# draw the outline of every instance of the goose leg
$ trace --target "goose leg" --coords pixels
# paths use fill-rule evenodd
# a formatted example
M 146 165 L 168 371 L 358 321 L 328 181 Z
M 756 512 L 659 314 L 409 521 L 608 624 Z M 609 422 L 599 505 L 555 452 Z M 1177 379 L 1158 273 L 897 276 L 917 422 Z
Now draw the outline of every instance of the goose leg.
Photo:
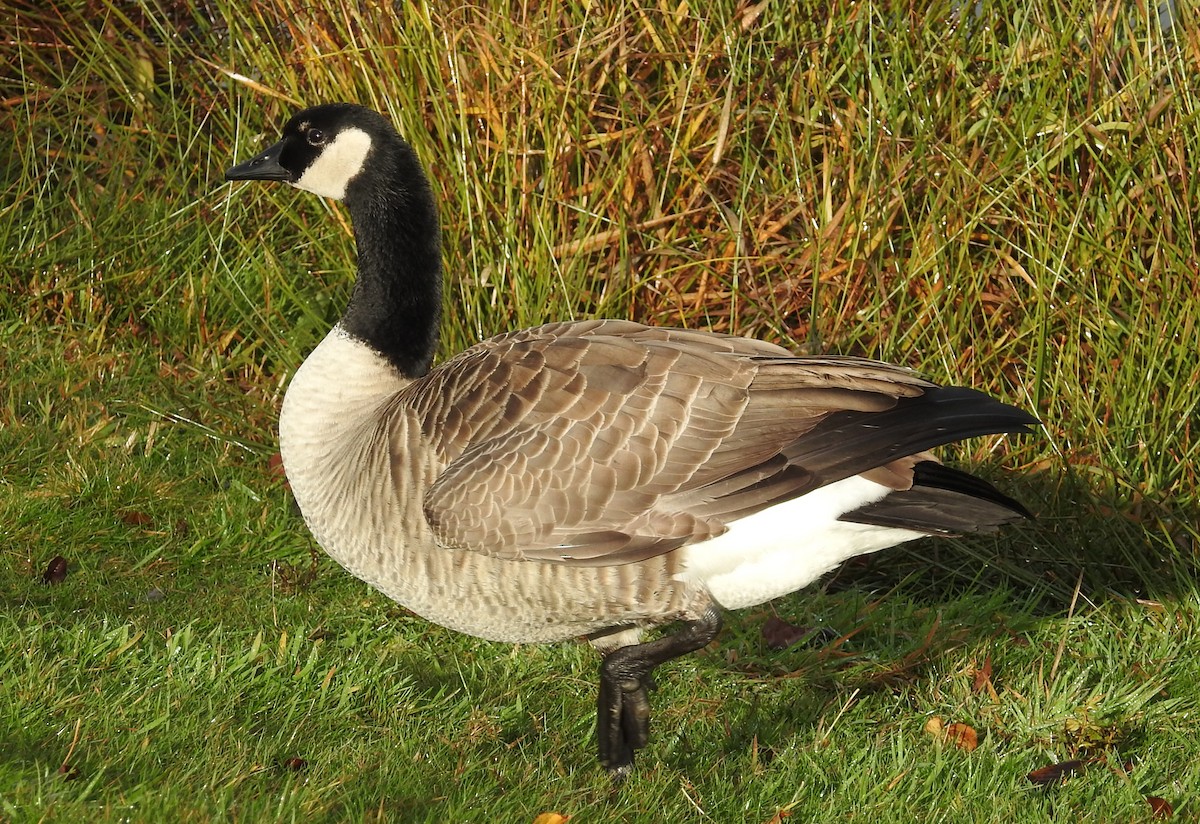
M 636 751 L 648 743 L 650 709 L 648 691 L 654 688 L 651 672 L 660 664 L 702 648 L 715 638 L 721 628 L 722 618 L 716 607 L 710 605 L 698 620 L 686 623 L 679 631 L 648 642 L 618 648 L 605 656 L 601 664 L 597 722 L 597 739 L 600 762 L 618 781 L 630 772 Z

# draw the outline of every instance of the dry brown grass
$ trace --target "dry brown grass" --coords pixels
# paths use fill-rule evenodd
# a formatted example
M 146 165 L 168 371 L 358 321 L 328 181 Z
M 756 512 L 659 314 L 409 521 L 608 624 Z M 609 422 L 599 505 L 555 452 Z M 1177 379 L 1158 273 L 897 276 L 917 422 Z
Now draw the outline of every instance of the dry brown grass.
M 833 12 L 824 6 L 723 5 L 702 11 L 680 4 L 512 4 L 508 9 L 327 3 L 296 7 L 274 0 L 244 10 L 221 4 L 90 2 L 40 9 L 18 5 L 18 36 L 2 48 L 22 74 L 5 82 L 2 119 L 22 158 L 15 199 L 37 196 L 39 164 L 86 176 L 98 195 L 82 190 L 54 206 L 62 226 L 39 237 L 34 259 L 80 229 L 105 236 L 96 209 L 139 210 L 149 198 L 194 194 L 182 215 L 163 208 L 144 247 L 183 231 L 200 248 L 239 243 L 213 228 L 225 208 L 214 195 L 220 171 L 262 129 L 269 133 L 302 102 L 351 98 L 390 112 L 427 160 L 441 195 L 454 310 L 446 331 L 447 352 L 487 334 L 566 315 L 613 315 L 769 337 L 805 351 L 840 351 L 898 360 L 942 378 L 976 385 L 1037 409 L 1048 425 L 1053 451 L 1036 445 L 1024 453 L 1030 465 L 1095 467 L 1122 496 L 1165 498 L 1196 485 L 1195 400 L 1186 393 L 1200 378 L 1194 351 L 1197 187 L 1187 165 L 1198 143 L 1192 79 L 1200 51 L 1193 28 L 1180 27 L 1170 43 L 1147 36 L 1136 13 L 1065 5 L 960 19 L 953 10 L 862 4 Z M 267 234 L 298 233 L 303 268 L 318 275 L 316 290 L 259 274 L 231 304 L 225 282 L 202 257 L 184 290 L 185 316 L 205 346 L 226 352 L 295 317 L 288 301 L 317 307 L 314 326 L 335 310 L 351 250 L 346 217 L 294 212 L 281 220 L 239 203 Z M 65 307 L 118 305 L 110 322 L 140 321 L 145 309 L 127 309 L 131 292 L 158 293 L 153 255 L 120 250 L 104 256 L 86 284 L 56 260 L 26 287 Z M 269 352 L 246 358 L 251 373 L 293 356 Z

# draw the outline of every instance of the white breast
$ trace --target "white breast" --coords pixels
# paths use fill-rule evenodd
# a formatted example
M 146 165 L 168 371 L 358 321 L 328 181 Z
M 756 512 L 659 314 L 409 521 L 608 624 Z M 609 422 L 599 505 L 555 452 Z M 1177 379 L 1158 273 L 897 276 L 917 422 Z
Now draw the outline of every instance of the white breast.
M 279 421 L 281 456 L 293 493 L 313 534 L 326 551 L 360 577 L 372 582 L 377 574 L 362 570 L 366 548 L 361 539 L 365 538 L 363 510 L 378 509 L 377 518 L 393 507 L 388 440 L 376 437 L 381 408 L 406 382 L 378 353 L 339 327 L 335 326 L 297 370 L 285 395 Z

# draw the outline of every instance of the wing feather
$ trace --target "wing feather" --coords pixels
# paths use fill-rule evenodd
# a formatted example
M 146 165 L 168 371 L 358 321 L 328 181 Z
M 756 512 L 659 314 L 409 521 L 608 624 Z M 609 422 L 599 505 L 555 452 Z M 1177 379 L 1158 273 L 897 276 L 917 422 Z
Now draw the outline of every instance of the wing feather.
M 490 339 L 460 354 L 399 394 L 394 405 L 419 422 L 421 435 L 440 461 L 440 470 L 422 498 L 426 518 L 441 544 L 505 557 L 599 564 L 628 563 L 722 533 L 729 521 L 815 487 L 817 477 L 784 454 L 833 412 L 869 415 L 893 408 L 899 399 L 918 397 L 932 385 L 900 367 L 856 358 L 798 358 L 766 342 L 701 332 L 652 328 L 621 320 L 553 324 Z M 400 472 L 407 448 L 393 447 L 393 472 Z

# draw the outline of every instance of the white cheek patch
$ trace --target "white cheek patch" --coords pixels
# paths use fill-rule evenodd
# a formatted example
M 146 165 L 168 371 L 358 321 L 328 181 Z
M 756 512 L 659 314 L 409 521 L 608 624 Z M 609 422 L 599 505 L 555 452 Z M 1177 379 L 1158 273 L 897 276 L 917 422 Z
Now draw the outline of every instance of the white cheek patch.
M 340 200 L 344 198 L 348 184 L 362 171 L 365 160 L 371 148 L 371 137 L 361 129 L 350 127 L 341 132 L 321 152 L 293 186 L 319 195 Z

